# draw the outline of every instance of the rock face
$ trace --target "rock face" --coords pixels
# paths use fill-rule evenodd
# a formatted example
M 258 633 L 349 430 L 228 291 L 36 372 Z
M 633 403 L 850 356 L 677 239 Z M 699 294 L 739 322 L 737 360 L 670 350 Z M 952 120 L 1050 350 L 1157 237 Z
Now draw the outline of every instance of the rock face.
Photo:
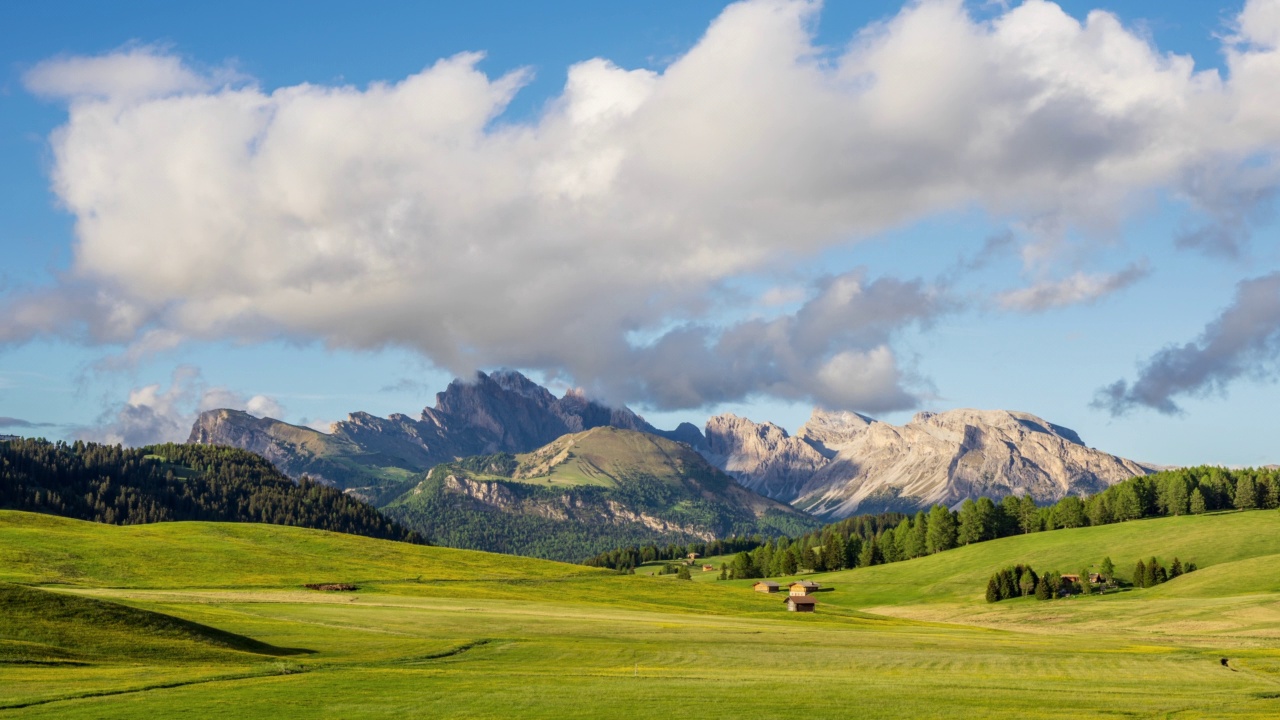
M 378 499 L 377 487 L 398 478 L 396 471 L 423 472 L 438 464 L 469 456 L 503 452 L 518 453 L 533 450 L 567 434 L 604 426 L 664 435 L 627 408 L 608 408 L 572 390 L 559 399 L 518 372 L 504 371 L 487 375 L 479 372 L 473 382 L 453 381 L 444 392 L 437 393 L 435 407 L 425 409 L 418 419 L 397 413 L 385 419 L 358 411 L 345 420 L 334 424 L 329 434 L 267 418 L 260 419 L 239 411 L 222 409 L 203 412 L 193 426 L 188 443 L 227 445 L 246 449 L 266 457 L 285 473 L 297 477 L 304 473 L 345 488 L 368 490 L 371 498 Z
M 901 428 L 856 414 L 816 412 L 793 438 L 771 423 L 758 424 L 729 414 L 711 419 L 707 425 L 707 456 L 746 486 L 824 518 L 839 518 L 862 512 L 892 510 L 913 511 L 936 503 L 953 506 L 968 498 L 1029 494 L 1039 503 L 1053 502 L 1068 494 L 1090 494 L 1127 478 L 1152 472 L 1153 468 L 1086 447 L 1076 433 L 1029 414 L 1009 411 L 955 410 L 941 413 L 920 413 Z

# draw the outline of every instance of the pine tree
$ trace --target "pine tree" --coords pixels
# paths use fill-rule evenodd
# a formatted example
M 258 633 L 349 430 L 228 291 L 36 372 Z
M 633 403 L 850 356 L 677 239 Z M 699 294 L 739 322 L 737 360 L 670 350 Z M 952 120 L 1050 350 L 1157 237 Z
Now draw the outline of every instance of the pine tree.
M 1133 586 L 1141 588 L 1146 587 L 1147 570 L 1145 564 L 1141 559 L 1136 564 L 1133 576 Z
M 1082 594 L 1087 595 L 1092 594 L 1092 584 L 1089 579 L 1089 572 L 1087 568 L 1082 568 L 1078 573 L 1080 578 L 1079 582 L 1079 586 Z
M 1205 498 L 1200 488 L 1196 487 L 1191 493 L 1189 503 L 1189 512 L 1192 514 L 1201 514 L 1205 513 L 1207 508 Z
M 930 554 L 944 551 L 955 547 L 956 541 L 956 523 L 950 510 L 940 505 L 934 505 L 930 511 L 928 517 L 928 526 L 926 534 L 927 549 Z
M 676 578 L 684 580 L 692 580 L 691 575 L 688 565 L 681 564 L 677 573 Z
M 966 545 L 981 541 L 982 536 L 982 526 L 977 510 L 977 504 L 971 499 L 965 499 L 958 512 L 959 525 L 957 541 L 961 545 Z
M 1051 599 L 1052 595 L 1049 582 L 1046 577 L 1041 577 L 1035 588 L 1035 596 L 1037 600 L 1044 601 Z
M 1175 578 L 1183 574 L 1183 568 L 1179 559 L 1175 556 L 1171 564 L 1169 571 L 1169 579 Z
M 997 602 L 1002 599 L 1000 591 L 1000 586 L 997 575 L 992 575 L 988 582 L 986 592 L 986 602 L 991 603 Z
M 1241 473 L 1241 477 L 1237 482 L 1234 503 L 1235 508 L 1241 510 L 1249 510 L 1257 508 L 1256 486 L 1253 477 L 1249 472 L 1246 471 Z
M 1158 582 L 1158 563 L 1156 558 L 1152 557 L 1146 567 L 1145 574 L 1144 587 L 1150 588 L 1155 586 Z

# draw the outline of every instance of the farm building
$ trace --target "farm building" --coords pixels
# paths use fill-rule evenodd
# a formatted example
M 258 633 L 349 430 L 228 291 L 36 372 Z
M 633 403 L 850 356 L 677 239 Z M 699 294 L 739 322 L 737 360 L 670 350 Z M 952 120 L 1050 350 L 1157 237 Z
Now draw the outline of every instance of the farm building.
M 717 568 L 711 564 L 702 564 L 702 571 L 705 572 L 713 571 Z
M 692 552 L 687 555 L 688 560 L 692 561 L 701 558 L 700 553 Z
M 792 596 L 807 596 L 818 590 L 820 586 L 819 584 L 811 581 L 801 581 L 790 584 L 788 593 Z
M 789 596 L 784 601 L 788 610 L 792 612 L 815 612 L 817 603 L 816 599 L 810 596 Z
M 756 592 L 767 593 L 772 593 L 776 592 L 780 589 L 780 585 L 778 583 L 770 581 L 759 581 L 754 583 L 752 587 Z

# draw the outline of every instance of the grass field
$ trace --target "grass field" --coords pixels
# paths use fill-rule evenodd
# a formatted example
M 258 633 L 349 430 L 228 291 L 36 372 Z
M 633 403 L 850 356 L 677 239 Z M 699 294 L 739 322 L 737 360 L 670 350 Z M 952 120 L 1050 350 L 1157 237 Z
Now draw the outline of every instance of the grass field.
M 815 717 L 1277 717 L 1280 709 L 1280 512 L 1257 512 L 1165 519 L 1009 538 L 903 563 L 815 576 L 825 587 L 816 615 L 786 614 L 780 596 L 752 593 L 749 581 L 685 582 L 668 577 L 622 576 L 582 567 L 492 554 L 412 546 L 284 527 L 190 523 L 118 527 L 0 511 L 0 580 L 32 587 L 0 586 L 0 699 L 0 717 L 380 717 L 732 718 L 785 711 Z M 1039 569 L 1071 571 L 1109 555 L 1125 573 L 1139 557 L 1176 555 L 1203 569 L 1153 589 L 1045 603 L 1020 599 L 989 605 L 981 598 L 988 574 L 1007 564 L 1027 561 Z M 322 593 L 301 589 L 306 582 L 354 582 L 358 593 Z

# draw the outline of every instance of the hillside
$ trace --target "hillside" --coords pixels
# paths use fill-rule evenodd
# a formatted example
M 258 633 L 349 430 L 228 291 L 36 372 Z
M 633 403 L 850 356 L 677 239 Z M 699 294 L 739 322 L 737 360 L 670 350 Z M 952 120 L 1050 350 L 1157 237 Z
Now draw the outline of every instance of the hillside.
M 0 509 L 28 510 L 105 523 L 131 524 L 189 520 L 272 523 L 316 528 L 396 540 L 417 540 L 415 535 L 381 515 L 376 509 L 335 489 L 311 482 L 295 483 L 262 458 L 240 449 L 177 445 L 166 445 L 132 449 L 88 443 L 52 443 L 41 440 L 18 440 L 0 444 Z
M 477 717 L 739 717 L 758 710 L 764 698 L 784 698 L 789 711 L 817 717 L 842 716 L 855 707 L 859 717 L 1017 718 L 1098 717 L 1275 717 L 1277 671 L 1274 573 L 1265 570 L 1275 557 L 1280 512 L 1262 511 L 1148 520 L 1007 538 L 916 560 L 821 576 L 820 610 L 811 616 L 784 612 L 779 597 L 749 591 L 749 581 L 704 582 L 622 575 L 539 560 L 398 543 L 281 526 L 205 523 L 110 526 L 35 514 L 0 511 L 0 580 L 50 579 L 58 599 L 71 613 L 25 611 L 45 634 L 67 628 L 58 648 L 78 664 L 0 663 L 0 705 L 34 718 L 128 718 L 185 715 L 210 718 L 387 717 L 410 707 L 420 714 Z M 969 586 L 992 569 L 1027 560 L 1045 568 L 1105 549 L 1115 558 L 1175 552 L 1200 561 L 1202 569 L 1154 589 L 1044 603 L 1029 599 L 987 604 Z M 148 634 L 147 612 L 276 648 L 306 649 L 284 658 L 216 647 L 203 630 L 160 654 L 130 651 L 107 637 L 117 629 L 154 648 L 167 630 Z M 98 599 L 125 613 L 100 637 L 79 631 L 78 619 L 103 611 Z M 357 593 L 301 591 L 299 582 L 357 581 Z
M 576 561 L 617 546 L 639 543 L 683 543 L 741 534 L 793 534 L 817 527 L 817 523 L 802 513 L 743 488 L 712 466 L 689 446 L 645 433 L 602 427 L 563 437 L 528 454 L 482 456 L 435 467 L 422 482 L 382 509 L 387 515 L 424 535 L 431 543 Z
M 890 510 L 910 512 L 937 504 L 953 506 L 968 498 L 1028 495 L 1043 505 L 1070 495 L 1093 494 L 1127 478 L 1152 472 L 1152 468 L 1086 446 L 1075 432 L 1026 413 L 1008 411 L 955 410 L 941 413 L 921 412 L 901 427 L 853 413 L 816 412 L 794 437 L 774 425 L 728 415 L 711 418 L 706 427 L 706 452 L 711 459 L 747 487 L 826 519 Z
M 0 583 L 0 652 L 0 663 L 37 663 L 71 665 L 104 658 L 127 658 L 134 661 L 188 662 L 200 660 L 241 659 L 235 656 L 247 653 L 262 656 L 297 655 L 299 651 L 279 648 L 245 637 L 159 613 L 110 602 Z

